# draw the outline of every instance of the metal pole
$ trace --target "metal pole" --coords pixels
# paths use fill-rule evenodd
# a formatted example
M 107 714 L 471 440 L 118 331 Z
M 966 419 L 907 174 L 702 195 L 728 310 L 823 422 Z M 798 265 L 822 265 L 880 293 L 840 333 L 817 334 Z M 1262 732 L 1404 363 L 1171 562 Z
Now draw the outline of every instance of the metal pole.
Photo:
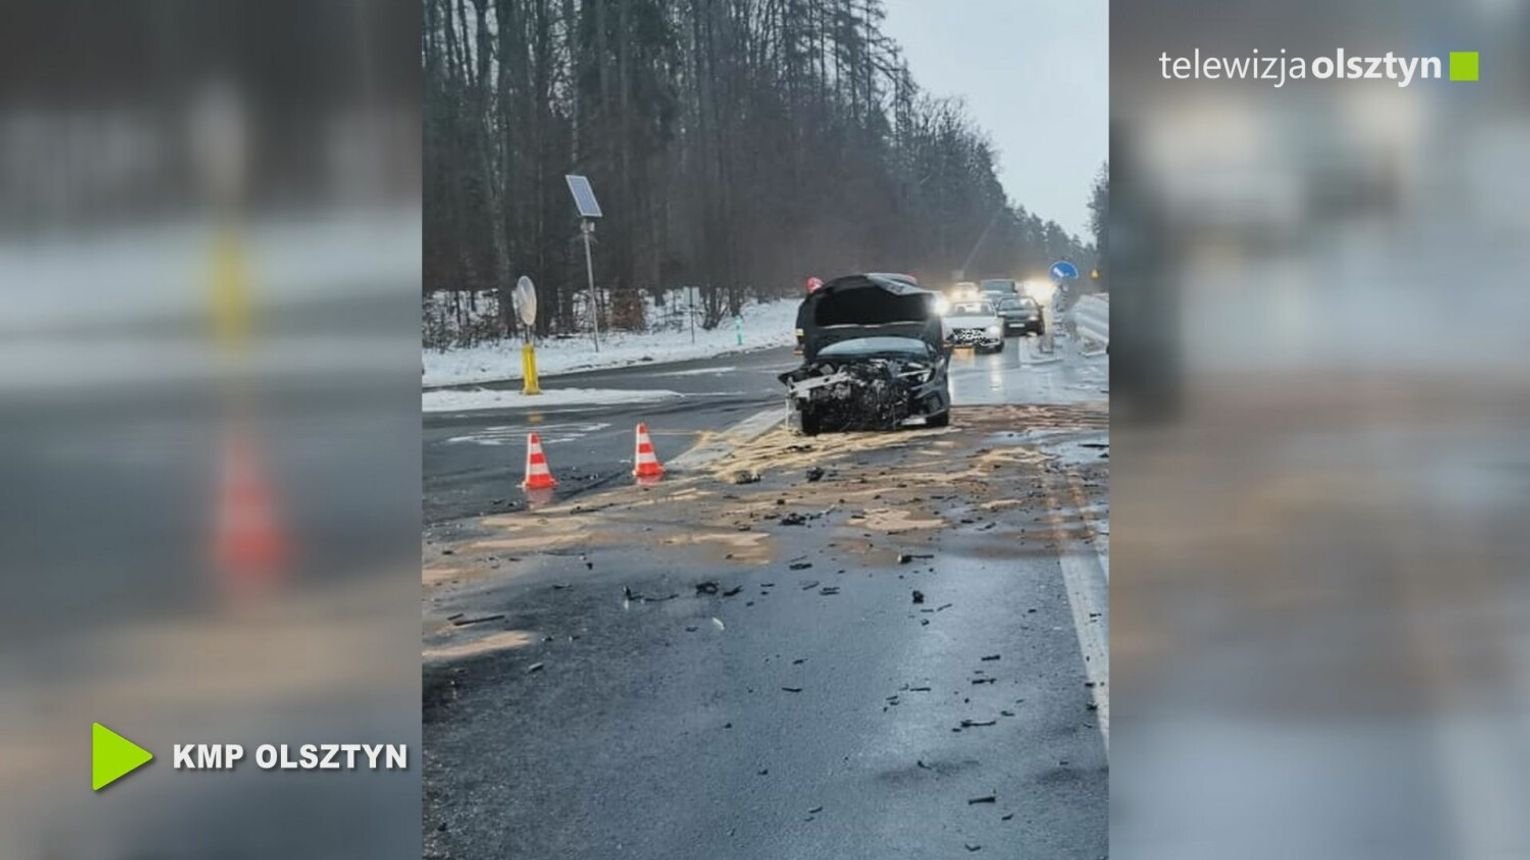
M 595 352 L 599 352 L 599 329 L 598 316 L 599 310 L 595 288 L 589 236 L 593 231 L 593 223 L 588 219 L 582 219 L 581 228 L 583 238 L 588 280 L 588 289 L 592 313 L 592 333 Z
M 688 288 L 688 300 L 687 311 L 690 322 L 691 341 L 694 345 L 696 339 L 695 326 L 695 295 L 696 287 L 693 285 Z

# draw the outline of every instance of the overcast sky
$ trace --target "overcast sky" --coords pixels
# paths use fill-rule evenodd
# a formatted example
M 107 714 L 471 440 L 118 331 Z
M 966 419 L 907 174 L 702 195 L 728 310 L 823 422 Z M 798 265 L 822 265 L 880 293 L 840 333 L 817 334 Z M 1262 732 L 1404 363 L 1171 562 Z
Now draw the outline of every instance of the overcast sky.
M 1089 241 L 1087 199 L 1093 176 L 1108 154 L 1108 0 L 886 0 L 885 31 L 903 47 L 915 80 L 932 95 L 962 95 L 975 122 L 990 135 L 1000 155 L 1000 178 L 1011 200 Z

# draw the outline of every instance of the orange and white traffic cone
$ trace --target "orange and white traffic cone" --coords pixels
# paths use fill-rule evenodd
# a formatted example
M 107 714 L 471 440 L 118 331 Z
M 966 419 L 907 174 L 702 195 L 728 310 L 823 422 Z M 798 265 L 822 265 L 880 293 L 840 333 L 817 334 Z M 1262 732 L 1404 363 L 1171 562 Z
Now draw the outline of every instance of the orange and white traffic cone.
M 524 490 L 538 490 L 551 489 L 557 486 L 557 482 L 552 475 L 542 448 L 539 435 L 535 432 L 528 434 L 525 476 L 521 485 Z
M 212 551 L 214 563 L 227 578 L 228 584 L 238 591 L 262 590 L 281 578 L 290 554 L 290 545 L 276 515 L 274 495 L 265 477 L 253 444 L 244 431 L 236 431 L 224 441 Z
M 634 476 L 639 479 L 657 479 L 662 477 L 664 473 L 664 468 L 658 460 L 645 423 L 639 423 L 636 427 L 635 435 Z

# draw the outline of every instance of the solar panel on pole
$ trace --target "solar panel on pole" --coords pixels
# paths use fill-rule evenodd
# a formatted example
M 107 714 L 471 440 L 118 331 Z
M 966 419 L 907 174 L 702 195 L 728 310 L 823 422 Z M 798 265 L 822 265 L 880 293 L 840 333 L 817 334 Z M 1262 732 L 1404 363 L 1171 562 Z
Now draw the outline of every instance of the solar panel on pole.
M 602 218 L 602 213 L 591 186 L 587 177 L 579 175 L 566 175 L 565 179 L 574 198 L 578 212 L 581 218 Z
M 592 188 L 587 178 L 580 175 L 566 175 L 565 179 L 573 197 L 581 220 L 581 231 L 585 253 L 592 324 L 592 337 L 595 351 L 599 353 L 599 305 L 593 277 L 593 268 L 590 247 L 590 234 L 594 231 L 593 219 L 601 218 L 602 214 Z

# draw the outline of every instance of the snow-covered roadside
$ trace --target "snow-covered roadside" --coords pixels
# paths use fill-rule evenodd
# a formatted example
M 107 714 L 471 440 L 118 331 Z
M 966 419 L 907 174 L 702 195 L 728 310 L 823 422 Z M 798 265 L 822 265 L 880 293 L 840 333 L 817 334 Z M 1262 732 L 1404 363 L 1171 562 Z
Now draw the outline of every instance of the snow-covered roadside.
M 789 345 L 794 342 L 795 316 L 799 302 L 795 298 L 746 305 L 742 311 L 742 347 L 731 319 L 711 331 L 697 330 L 692 344 L 690 331 L 643 333 L 609 332 L 602 335 L 599 353 L 595 352 L 589 337 L 546 340 L 536 346 L 538 373 L 545 377 L 573 371 L 628 366 L 646 362 L 667 363 Z M 424 374 L 422 384 L 427 388 L 521 379 L 521 344 L 514 340 L 493 344 L 453 349 L 443 352 L 427 349 L 422 352 Z
M 544 390 L 541 394 L 528 396 L 513 390 L 496 390 L 488 389 L 427 391 L 422 393 L 422 411 L 427 412 L 451 412 L 536 406 L 551 406 L 581 404 L 602 404 L 652 401 L 680 397 L 680 393 L 668 390 L 644 390 L 562 388 Z

